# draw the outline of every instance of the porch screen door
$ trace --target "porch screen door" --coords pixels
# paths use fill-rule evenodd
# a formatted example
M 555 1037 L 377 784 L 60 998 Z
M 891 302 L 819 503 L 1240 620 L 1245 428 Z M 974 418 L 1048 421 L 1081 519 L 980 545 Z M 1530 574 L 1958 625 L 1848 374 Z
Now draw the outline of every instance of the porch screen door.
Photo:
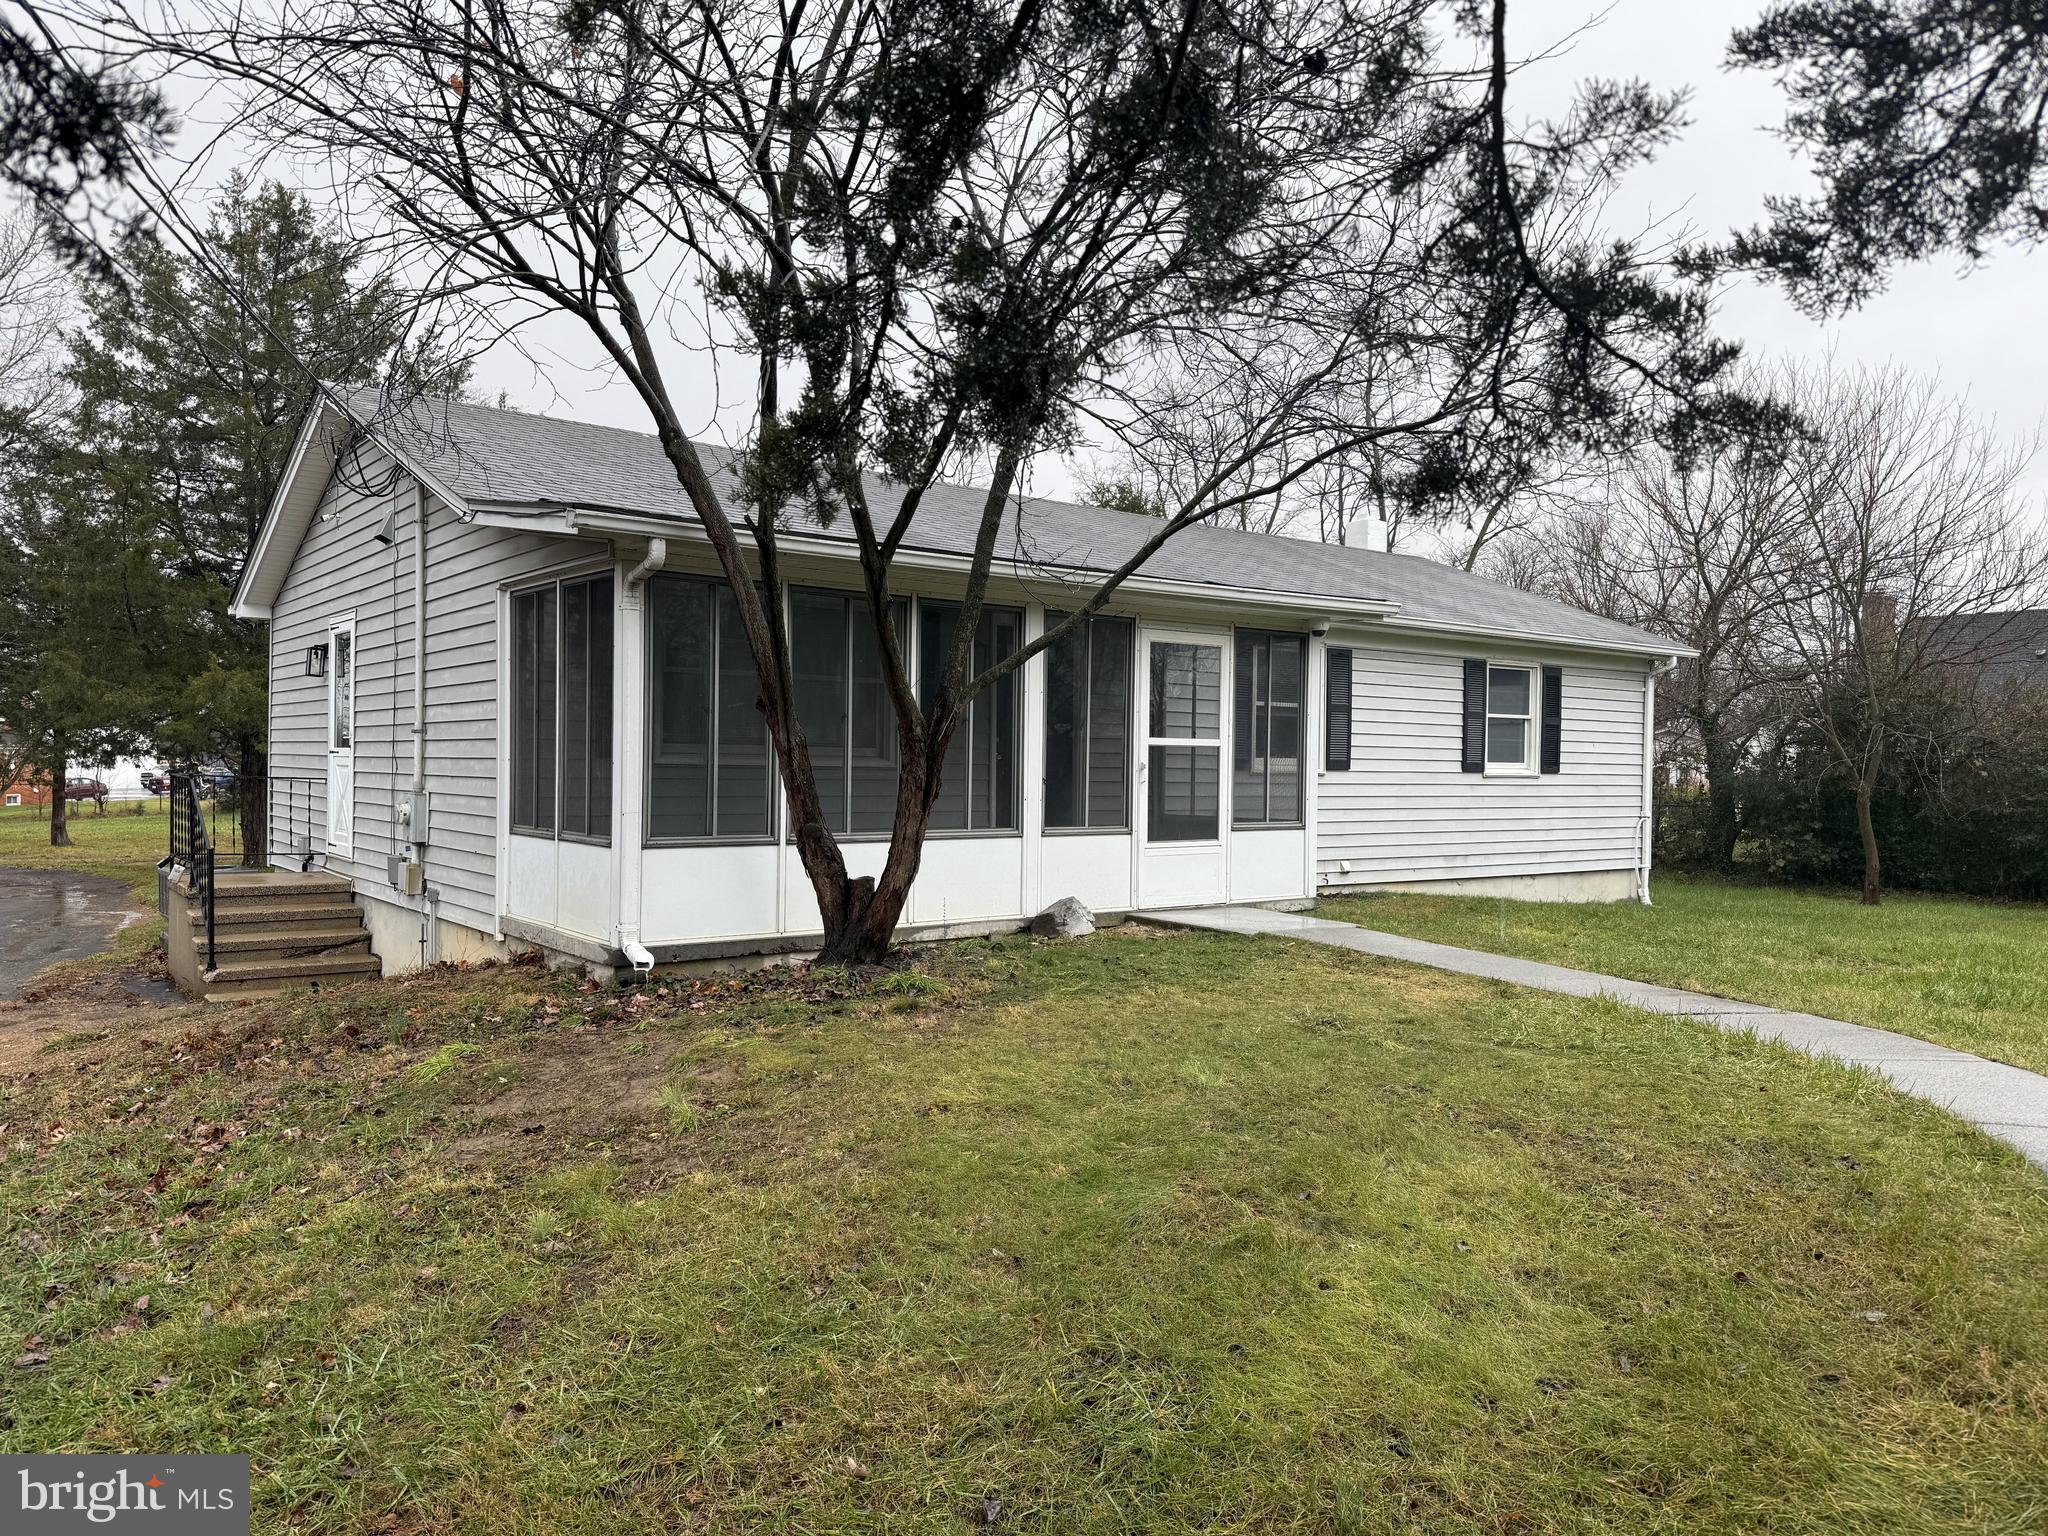
M 1219 636 L 1153 631 L 1146 636 L 1144 691 L 1145 740 L 1141 774 L 1144 784 L 1138 879 L 1140 900 L 1148 904 L 1189 904 L 1221 900 L 1224 893 L 1223 677 L 1225 648 Z
M 329 625 L 328 705 L 327 853 L 347 857 L 352 853 L 355 686 L 354 663 L 355 622 L 352 615 Z

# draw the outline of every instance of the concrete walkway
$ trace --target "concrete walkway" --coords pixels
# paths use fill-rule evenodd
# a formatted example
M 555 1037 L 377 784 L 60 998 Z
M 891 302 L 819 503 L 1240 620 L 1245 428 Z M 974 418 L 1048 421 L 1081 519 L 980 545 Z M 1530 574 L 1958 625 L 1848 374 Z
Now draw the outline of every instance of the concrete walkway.
M 1276 935 L 1567 995 L 1608 998 L 1650 1012 L 1693 1017 L 1729 1030 L 1746 1030 L 1804 1051 L 1872 1069 L 1901 1089 L 1955 1114 L 2018 1150 L 2038 1167 L 2048 1172 L 2048 1077 L 1885 1030 L 1604 975 L 1394 935 L 1308 914 L 1235 906 L 1148 911 L 1136 914 L 1142 921 L 1224 933 Z

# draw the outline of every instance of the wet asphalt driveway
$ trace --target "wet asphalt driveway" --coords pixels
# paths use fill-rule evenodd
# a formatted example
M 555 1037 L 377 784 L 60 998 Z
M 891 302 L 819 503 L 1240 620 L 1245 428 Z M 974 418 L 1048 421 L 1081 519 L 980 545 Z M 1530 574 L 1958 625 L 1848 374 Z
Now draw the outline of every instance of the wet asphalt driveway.
M 49 965 L 94 954 L 107 948 L 115 931 L 137 916 L 127 884 L 116 879 L 73 872 L 0 868 L 0 999 L 13 998 L 27 982 Z

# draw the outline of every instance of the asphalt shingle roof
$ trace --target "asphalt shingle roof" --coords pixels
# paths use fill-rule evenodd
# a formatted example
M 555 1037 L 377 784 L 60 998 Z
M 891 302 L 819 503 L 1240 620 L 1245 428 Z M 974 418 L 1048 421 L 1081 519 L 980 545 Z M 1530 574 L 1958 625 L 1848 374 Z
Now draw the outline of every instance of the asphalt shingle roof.
M 1492 633 L 1509 632 L 1635 650 L 1671 646 L 1656 635 L 1417 556 L 1199 525 L 1174 536 L 1142 569 L 1147 577 L 1230 590 L 1398 604 L 1397 619 Z M 524 412 L 441 401 L 419 404 L 401 415 L 379 414 L 374 393 L 352 400 L 357 417 L 452 490 L 473 503 L 615 511 L 694 522 L 695 518 L 654 435 Z M 1027 497 L 1006 517 L 998 557 L 1027 573 L 1077 576 L 1116 569 L 1158 526 L 1139 514 Z M 941 483 L 927 491 L 904 548 L 951 555 L 971 554 L 985 494 L 980 489 Z M 722 495 L 733 498 L 731 457 L 723 448 L 699 447 Z M 900 494 L 887 482 L 871 477 L 868 494 L 878 516 L 885 516 Z M 847 527 L 821 528 L 804 520 L 796 531 L 851 540 Z
M 1928 621 L 1933 630 L 1929 646 L 1935 653 L 1953 659 L 1957 665 L 1974 668 L 1981 683 L 1992 690 L 2048 690 L 2048 609 L 2018 609 L 1976 614 L 1955 614 Z

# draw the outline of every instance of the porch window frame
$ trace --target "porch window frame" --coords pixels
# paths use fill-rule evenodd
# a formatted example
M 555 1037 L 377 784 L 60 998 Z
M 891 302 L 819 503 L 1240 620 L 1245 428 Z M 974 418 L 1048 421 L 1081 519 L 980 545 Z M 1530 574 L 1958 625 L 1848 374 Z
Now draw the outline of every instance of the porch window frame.
M 523 824 L 517 815 L 513 783 L 519 749 L 518 680 L 516 657 L 508 657 L 507 675 L 511 720 L 507 734 L 506 825 L 509 835 L 610 847 L 618 816 L 618 722 L 615 709 L 620 628 L 618 606 L 618 574 L 611 565 L 558 572 L 543 579 L 518 583 L 506 589 L 506 631 L 509 648 L 516 638 L 516 605 L 520 599 L 548 591 L 554 594 L 552 621 L 552 660 L 554 684 L 554 715 L 551 826 Z M 563 827 L 566 736 L 564 672 L 564 588 L 609 583 L 611 641 L 607 669 L 606 709 L 611 718 L 611 764 L 603 783 L 607 804 L 603 834 L 567 830 Z M 587 792 L 599 782 L 586 764 Z M 586 728 L 586 749 L 593 739 Z
M 1242 818 L 1236 780 L 1238 743 L 1232 739 L 1231 754 L 1231 830 L 1292 830 L 1306 827 L 1309 757 L 1308 725 L 1310 668 L 1309 635 L 1298 631 L 1239 628 L 1233 633 L 1232 660 L 1232 708 L 1230 716 L 1234 738 L 1238 717 L 1236 693 L 1238 658 L 1246 656 L 1251 660 L 1253 697 L 1247 719 L 1254 748 L 1259 740 L 1259 713 L 1264 710 L 1266 751 L 1261 759 L 1261 793 L 1265 814 L 1256 818 Z M 1284 818 L 1271 817 L 1273 755 L 1271 750 L 1272 692 L 1272 647 L 1277 641 L 1294 644 L 1298 654 L 1295 744 L 1296 783 L 1294 815 Z M 1262 678 L 1265 691 L 1263 699 L 1258 695 Z
M 1490 657 L 1486 660 L 1485 721 L 1481 743 L 1482 777 L 1519 778 L 1540 778 L 1540 740 L 1542 668 L 1539 664 L 1509 660 L 1496 660 Z M 1521 713 L 1494 710 L 1492 681 L 1497 672 L 1520 672 L 1527 678 L 1527 712 Z M 1495 719 L 1521 721 L 1523 725 L 1523 754 L 1519 761 L 1495 761 L 1491 754 L 1492 724 Z
M 847 612 L 846 642 L 848 649 L 845 702 L 848 737 L 847 758 L 843 775 L 849 829 L 851 825 L 853 762 L 852 750 L 854 673 L 851 661 L 854 625 L 873 624 L 865 588 L 832 586 L 811 582 L 784 582 L 786 629 L 791 638 L 793 675 L 795 668 L 794 600 L 799 591 L 844 599 Z M 887 599 L 895 617 L 900 617 L 898 637 L 913 695 L 917 690 L 917 632 L 914 605 L 910 597 L 893 595 Z M 886 844 L 894 837 L 893 829 L 876 832 L 831 831 L 835 842 L 841 844 Z M 778 813 L 786 812 L 786 797 L 777 794 Z M 893 707 L 888 722 L 892 732 L 897 725 Z M 902 762 L 896 764 L 899 784 Z M 775 787 L 781 788 L 778 774 Z
M 1007 828 L 938 828 L 927 825 L 924 839 L 1022 839 L 1025 819 L 1023 770 L 1026 722 L 1024 676 L 1031 662 L 1009 674 L 1016 681 L 1011 715 L 1014 732 L 1011 777 L 1015 824 Z M 964 606 L 961 600 L 937 596 L 918 595 L 912 616 L 910 684 L 922 710 L 925 701 L 923 667 L 923 615 L 927 605 L 958 611 Z M 988 689 L 967 702 L 954 740 L 961 740 L 965 731 L 967 775 L 966 803 L 971 821 L 974 712 L 990 697 Z M 984 599 L 980 613 L 986 615 L 997 611 L 1016 615 L 1020 647 L 1031 642 L 1025 634 L 1028 615 L 1023 605 Z
M 1040 835 L 1046 837 L 1118 837 L 1129 839 L 1135 834 L 1137 771 L 1141 742 L 1138 708 L 1139 624 L 1134 616 L 1116 613 L 1096 613 L 1077 627 L 1086 645 L 1080 717 L 1088 731 L 1082 755 L 1082 819 L 1079 825 L 1054 825 L 1049 819 L 1048 798 L 1042 788 L 1040 798 Z M 1090 818 L 1094 809 L 1089 761 L 1093 745 L 1093 698 L 1098 626 L 1123 628 L 1126 645 L 1124 775 L 1121 823 L 1113 826 L 1093 824 Z M 1034 661 L 1041 666 L 1041 777 L 1050 754 L 1051 665 L 1052 647 L 1047 647 Z M 1070 610 L 1047 610 L 1043 621 L 1047 631 L 1070 616 Z
M 717 734 L 721 697 L 719 692 L 721 641 L 717 604 L 720 594 L 730 591 L 724 575 L 685 570 L 666 570 L 649 575 L 643 626 L 645 657 L 642 702 L 645 743 L 641 776 L 643 848 L 773 847 L 783 845 L 787 813 L 779 762 L 765 716 L 760 725 L 767 756 L 767 830 L 762 834 L 656 834 L 652 831 L 653 777 L 659 745 L 654 700 L 660 681 L 656 660 L 652 589 L 656 582 L 683 580 L 702 583 L 713 591 L 709 660 L 710 682 L 707 788 L 712 825 L 716 825 L 719 744 Z M 793 584 L 784 582 L 778 600 L 782 605 L 786 634 L 790 618 L 789 599 Z M 758 687 L 758 673 L 750 654 L 747 666 Z

